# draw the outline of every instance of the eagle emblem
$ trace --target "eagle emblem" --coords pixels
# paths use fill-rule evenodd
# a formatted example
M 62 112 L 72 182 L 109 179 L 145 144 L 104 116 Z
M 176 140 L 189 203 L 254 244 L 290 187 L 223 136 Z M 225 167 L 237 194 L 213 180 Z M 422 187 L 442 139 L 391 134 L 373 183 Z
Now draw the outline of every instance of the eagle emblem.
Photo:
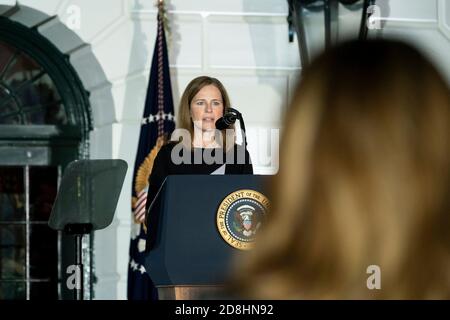
M 250 249 L 253 245 L 254 239 L 259 229 L 263 225 L 269 206 L 269 200 L 260 192 L 253 190 L 244 189 L 235 191 L 224 198 L 218 209 L 216 219 L 218 229 L 220 235 L 228 244 L 237 249 L 244 250 Z
M 243 205 L 237 208 L 235 212 L 235 216 L 234 227 L 246 237 L 250 237 L 256 234 L 257 231 L 261 225 L 260 216 L 254 212 L 257 210 L 253 206 L 247 205 Z

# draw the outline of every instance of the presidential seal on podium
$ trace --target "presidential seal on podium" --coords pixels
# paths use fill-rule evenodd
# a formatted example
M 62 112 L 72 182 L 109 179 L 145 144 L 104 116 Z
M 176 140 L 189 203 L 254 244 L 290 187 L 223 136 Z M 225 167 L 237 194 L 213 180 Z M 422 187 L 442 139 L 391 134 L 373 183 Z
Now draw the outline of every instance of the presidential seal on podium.
M 218 230 L 222 238 L 231 246 L 237 249 L 246 250 L 251 249 L 256 235 L 264 220 L 269 207 L 269 200 L 261 193 L 254 190 L 245 189 L 238 190 L 226 196 L 219 206 L 216 217 Z

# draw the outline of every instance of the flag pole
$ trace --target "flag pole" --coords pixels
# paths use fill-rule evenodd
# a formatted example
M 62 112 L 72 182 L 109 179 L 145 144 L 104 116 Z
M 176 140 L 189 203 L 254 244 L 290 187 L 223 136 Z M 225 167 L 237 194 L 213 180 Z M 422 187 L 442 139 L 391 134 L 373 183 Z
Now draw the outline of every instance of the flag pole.
M 157 300 L 157 291 L 145 267 L 146 251 L 146 246 L 148 238 L 145 222 L 147 195 L 150 203 L 154 198 L 153 187 L 157 185 L 149 183 L 150 178 L 156 156 L 165 141 L 165 137 L 169 137 L 175 128 L 174 113 L 167 46 L 165 34 L 166 20 L 165 15 L 164 0 L 159 0 L 154 2 L 155 7 L 158 7 L 156 36 L 142 118 L 140 126 L 139 139 L 134 168 L 131 194 L 132 198 L 131 208 L 134 221 L 130 242 L 127 297 L 131 300 Z

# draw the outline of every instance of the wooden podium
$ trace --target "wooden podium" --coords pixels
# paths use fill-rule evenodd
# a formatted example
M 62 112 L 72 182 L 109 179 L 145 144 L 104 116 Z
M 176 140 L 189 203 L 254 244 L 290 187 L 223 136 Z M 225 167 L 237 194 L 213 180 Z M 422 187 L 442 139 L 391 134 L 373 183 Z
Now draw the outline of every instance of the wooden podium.
M 217 226 L 217 213 L 220 205 L 226 197 L 239 190 L 253 190 L 264 194 L 264 187 L 268 177 L 253 175 L 176 175 L 168 177 L 159 192 L 147 215 L 147 222 L 149 239 L 147 243 L 147 253 L 145 267 L 158 290 L 159 300 L 194 300 L 213 299 L 220 296 L 224 285 L 231 274 L 230 265 L 232 256 L 241 251 L 228 244 L 222 237 Z
M 200 300 L 209 299 L 220 296 L 222 294 L 223 288 L 222 286 L 191 286 L 176 285 L 172 286 L 157 286 L 158 292 L 158 296 L 159 300 Z

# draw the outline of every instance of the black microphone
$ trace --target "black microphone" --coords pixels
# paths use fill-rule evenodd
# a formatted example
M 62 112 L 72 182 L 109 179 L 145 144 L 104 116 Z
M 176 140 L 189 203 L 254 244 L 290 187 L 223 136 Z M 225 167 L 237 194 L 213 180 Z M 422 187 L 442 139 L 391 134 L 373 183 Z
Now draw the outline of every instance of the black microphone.
M 232 108 L 229 108 L 225 114 L 215 122 L 216 129 L 220 130 L 224 130 L 228 128 L 235 123 L 236 119 L 239 117 L 240 113 L 236 110 Z

